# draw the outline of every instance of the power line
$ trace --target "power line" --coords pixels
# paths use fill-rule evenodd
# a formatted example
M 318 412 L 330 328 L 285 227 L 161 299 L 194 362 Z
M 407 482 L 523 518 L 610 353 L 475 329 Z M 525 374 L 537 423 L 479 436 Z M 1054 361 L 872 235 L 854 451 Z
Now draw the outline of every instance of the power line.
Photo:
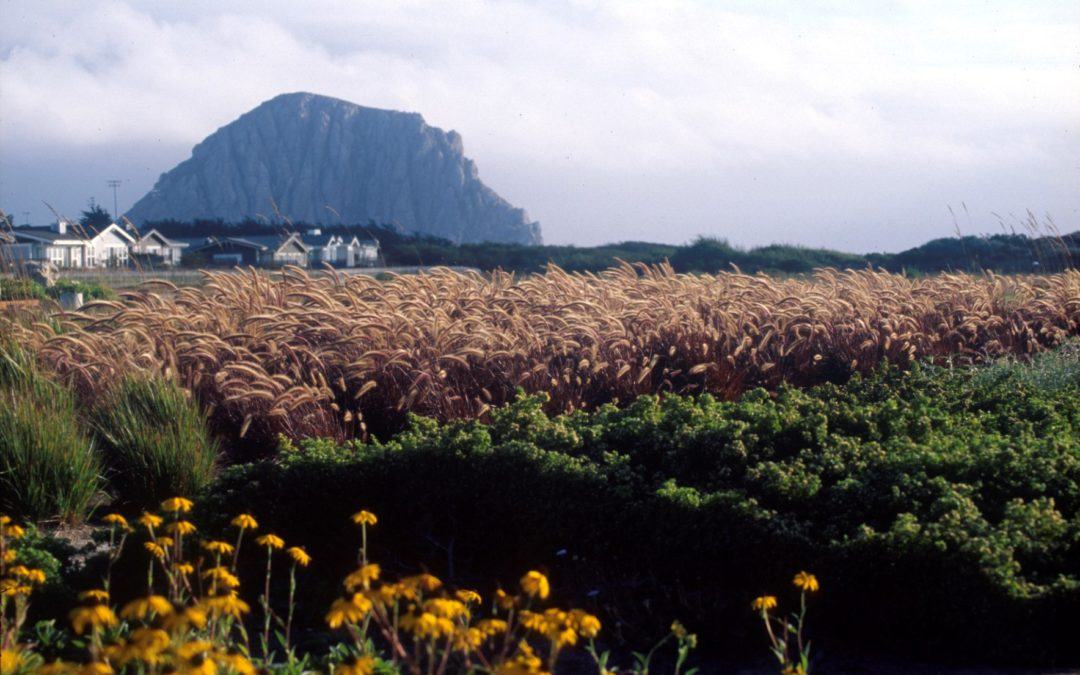
M 115 222 L 119 217 L 117 203 L 117 188 L 121 185 L 121 180 L 117 179 L 107 180 L 107 184 L 113 191 L 114 203 L 113 218 Z

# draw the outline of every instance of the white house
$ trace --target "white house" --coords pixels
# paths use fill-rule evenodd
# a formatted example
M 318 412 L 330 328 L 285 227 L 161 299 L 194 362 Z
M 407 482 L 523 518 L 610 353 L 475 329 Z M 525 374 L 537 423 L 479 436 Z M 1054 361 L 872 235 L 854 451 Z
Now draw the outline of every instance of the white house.
M 324 263 L 337 267 L 347 267 L 370 266 L 376 264 L 379 253 L 379 246 L 376 240 L 367 240 L 361 241 L 356 235 L 335 235 L 323 234 L 319 229 L 307 231 L 303 237 L 303 242 L 310 248 L 310 259 L 311 265 L 317 267 Z
M 180 241 L 167 238 L 155 229 L 152 229 L 137 240 L 131 247 L 131 254 L 138 256 L 150 256 L 161 259 L 162 264 L 169 266 L 175 266 L 180 264 L 182 257 L 183 249 L 187 248 L 189 244 L 184 241 Z
M 9 233 L 15 242 L 2 244 L 4 260 L 12 264 L 31 262 L 49 262 L 60 268 L 126 267 L 129 260 L 129 247 L 135 243 L 135 239 L 114 222 L 99 231 L 86 230 L 79 225 L 60 220 L 49 228 L 14 228 Z

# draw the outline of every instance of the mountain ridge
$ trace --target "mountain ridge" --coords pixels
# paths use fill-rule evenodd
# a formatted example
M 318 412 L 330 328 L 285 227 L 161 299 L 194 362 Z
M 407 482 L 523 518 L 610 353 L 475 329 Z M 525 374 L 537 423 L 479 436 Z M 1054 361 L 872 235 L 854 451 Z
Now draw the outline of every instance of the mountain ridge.
M 135 223 L 165 220 L 219 219 L 233 221 L 258 217 L 315 223 L 362 222 L 370 220 L 397 224 L 408 232 L 442 237 L 457 243 L 484 242 L 538 244 L 542 241 L 538 222 L 530 221 L 525 211 L 510 204 L 481 181 L 475 162 L 465 156 L 462 135 L 427 124 L 420 113 L 385 110 L 306 92 L 276 95 L 212 133 L 193 147 L 191 156 L 169 171 L 125 215 Z

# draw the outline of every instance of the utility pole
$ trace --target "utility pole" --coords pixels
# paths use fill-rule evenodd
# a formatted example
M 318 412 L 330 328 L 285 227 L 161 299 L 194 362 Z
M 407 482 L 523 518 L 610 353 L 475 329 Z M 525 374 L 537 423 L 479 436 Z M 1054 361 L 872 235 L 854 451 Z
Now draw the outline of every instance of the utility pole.
M 120 185 L 121 181 L 117 179 L 111 179 L 107 181 L 107 185 L 112 188 L 114 200 L 114 204 L 113 219 L 115 223 L 119 218 L 117 203 L 117 189 Z

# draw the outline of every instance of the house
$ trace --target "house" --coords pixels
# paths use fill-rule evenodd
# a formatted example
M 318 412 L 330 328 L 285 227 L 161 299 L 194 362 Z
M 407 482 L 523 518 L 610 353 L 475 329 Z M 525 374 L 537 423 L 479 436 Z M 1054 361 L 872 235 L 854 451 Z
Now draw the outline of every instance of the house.
M 319 267 L 324 263 L 337 267 L 344 267 L 373 266 L 377 261 L 379 253 L 379 246 L 376 240 L 366 240 L 362 241 L 355 235 L 338 235 L 324 234 L 318 228 L 307 232 L 303 237 L 303 242 L 310 248 L 310 262 L 313 267 Z
M 308 266 L 310 250 L 297 233 L 286 233 L 279 235 L 209 237 L 200 244 L 189 247 L 189 254 L 200 256 L 212 263 L 222 265 L 274 267 L 289 265 L 304 267 Z
M 350 260 L 352 261 L 348 266 L 366 267 L 375 266 L 378 262 L 381 253 L 379 241 L 373 238 L 367 239 L 361 239 L 354 235 L 348 245 L 350 252 Z
M 344 254 L 342 237 L 340 235 L 324 234 L 320 229 L 310 229 L 303 235 L 302 240 L 309 249 L 309 262 L 312 267 L 321 267 L 324 263 L 335 266 L 341 266 L 340 259 Z
M 180 264 L 183 250 L 189 246 L 188 242 L 167 238 L 155 229 L 152 229 L 137 240 L 131 247 L 131 255 L 150 258 L 154 260 L 159 260 L 161 264 L 168 266 L 175 266 Z
M 129 248 L 136 240 L 114 222 L 99 231 L 88 230 L 62 219 L 50 227 L 22 227 L 12 229 L 9 233 L 14 242 L 2 244 L 4 260 L 10 263 L 48 262 L 59 268 L 127 267 L 129 260 Z

